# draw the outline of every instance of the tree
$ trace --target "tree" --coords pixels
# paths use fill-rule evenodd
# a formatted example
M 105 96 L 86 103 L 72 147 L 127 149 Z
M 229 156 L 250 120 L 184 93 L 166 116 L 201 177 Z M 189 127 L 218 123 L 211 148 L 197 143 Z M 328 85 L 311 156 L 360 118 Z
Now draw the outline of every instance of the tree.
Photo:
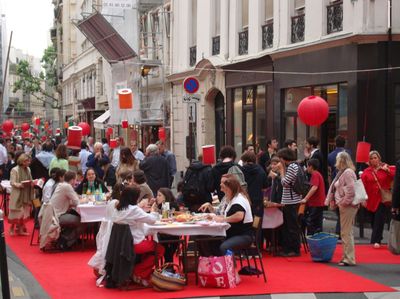
M 32 74 L 31 67 L 28 61 L 24 60 L 19 61 L 16 67 L 16 74 L 18 75 L 19 79 L 14 83 L 13 88 L 14 93 L 20 90 L 22 91 L 24 95 L 31 95 L 40 100 L 44 102 L 48 103 L 46 97 L 52 99 L 54 103 L 50 103 L 54 109 L 61 109 L 60 105 L 58 104 L 58 100 L 46 91 L 42 86 L 43 80 L 50 87 L 55 87 L 57 84 L 56 59 L 56 52 L 53 46 L 49 46 L 44 52 L 44 54 L 41 60 L 45 73 L 41 72 L 38 77 Z

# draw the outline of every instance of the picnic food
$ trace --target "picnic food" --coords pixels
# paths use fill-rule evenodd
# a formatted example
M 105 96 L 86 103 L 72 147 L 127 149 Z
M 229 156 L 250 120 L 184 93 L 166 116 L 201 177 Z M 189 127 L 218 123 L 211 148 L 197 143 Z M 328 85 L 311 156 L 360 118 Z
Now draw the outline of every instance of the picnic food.
M 181 214 L 176 216 L 176 221 L 181 222 L 185 222 L 190 221 L 192 220 L 192 216 L 188 214 Z

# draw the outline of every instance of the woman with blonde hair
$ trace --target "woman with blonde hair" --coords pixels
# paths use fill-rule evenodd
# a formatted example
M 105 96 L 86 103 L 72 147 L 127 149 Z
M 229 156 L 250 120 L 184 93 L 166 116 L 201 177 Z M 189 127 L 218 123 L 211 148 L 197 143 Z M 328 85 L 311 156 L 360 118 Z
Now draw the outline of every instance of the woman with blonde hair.
M 11 189 L 8 220 L 11 225 L 9 233 L 12 237 L 16 233 L 20 235 L 29 235 L 29 234 L 25 225 L 29 218 L 32 206 L 32 201 L 34 198 L 34 190 L 31 172 L 29 167 L 31 160 L 30 156 L 26 154 L 21 154 L 17 160 L 17 166 L 11 170 L 10 179 Z
M 395 173 L 395 167 L 382 162 L 381 157 L 378 151 L 371 151 L 369 155 L 369 167 L 364 170 L 361 176 L 362 181 L 365 187 L 368 197 L 368 201 L 364 204 L 366 208 L 370 213 L 372 218 L 372 233 L 370 243 L 373 244 L 374 248 L 380 248 L 380 244 L 383 238 L 383 231 L 386 217 L 389 208 L 387 207 L 388 203 L 384 203 L 381 193 L 381 189 L 385 190 L 389 190 L 393 181 Z
M 343 245 L 343 255 L 341 261 L 337 264 L 340 266 L 354 266 L 356 263 L 353 230 L 356 215 L 359 207 L 351 205 L 355 195 L 355 190 L 354 186 L 356 179 L 355 168 L 350 156 L 347 152 L 343 151 L 338 154 L 336 158 L 336 162 L 335 166 L 338 172 L 329 189 L 327 197 L 326 204 L 329 204 L 332 209 L 338 206 L 340 215 L 340 227 L 341 233 L 340 233 Z

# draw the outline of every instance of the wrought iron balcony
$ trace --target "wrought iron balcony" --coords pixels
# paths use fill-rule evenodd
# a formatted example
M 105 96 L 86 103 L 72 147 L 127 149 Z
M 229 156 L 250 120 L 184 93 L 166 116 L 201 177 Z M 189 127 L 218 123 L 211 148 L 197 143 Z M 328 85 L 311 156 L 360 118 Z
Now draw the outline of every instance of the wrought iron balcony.
M 194 66 L 196 64 L 197 56 L 197 50 L 196 46 L 192 46 L 194 47 L 190 47 L 190 53 L 189 62 L 190 66 Z
M 220 36 L 216 36 L 212 38 L 212 55 L 216 55 L 220 54 Z
M 340 1 L 327 6 L 327 34 L 333 33 L 334 32 L 338 32 L 343 30 L 343 3 L 344 2 Z
M 262 48 L 263 50 L 269 48 L 273 46 L 273 22 L 270 22 L 262 26 Z
M 239 52 L 238 50 L 239 55 L 244 55 L 248 54 L 248 31 L 247 29 L 239 33 Z
M 291 32 L 291 42 L 294 43 L 302 41 L 304 41 L 305 25 L 305 14 L 301 14 L 303 15 L 300 15 L 292 17 Z

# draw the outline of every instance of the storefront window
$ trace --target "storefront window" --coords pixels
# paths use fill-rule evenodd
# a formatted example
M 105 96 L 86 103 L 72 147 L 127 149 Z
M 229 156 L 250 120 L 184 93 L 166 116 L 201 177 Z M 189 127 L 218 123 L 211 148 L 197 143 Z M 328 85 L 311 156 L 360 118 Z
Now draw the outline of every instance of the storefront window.
M 243 92 L 241 88 L 238 88 L 234 90 L 234 124 L 233 122 L 234 128 L 234 147 L 236 152 L 238 156 L 240 156 L 242 152 L 242 122 L 243 100 Z
M 256 106 L 256 140 L 255 138 L 256 145 L 263 149 L 267 148 L 266 147 L 266 138 L 265 134 L 266 126 L 266 115 L 265 111 L 266 97 L 265 91 L 266 89 L 264 85 L 259 85 L 258 87 L 257 85 Z

